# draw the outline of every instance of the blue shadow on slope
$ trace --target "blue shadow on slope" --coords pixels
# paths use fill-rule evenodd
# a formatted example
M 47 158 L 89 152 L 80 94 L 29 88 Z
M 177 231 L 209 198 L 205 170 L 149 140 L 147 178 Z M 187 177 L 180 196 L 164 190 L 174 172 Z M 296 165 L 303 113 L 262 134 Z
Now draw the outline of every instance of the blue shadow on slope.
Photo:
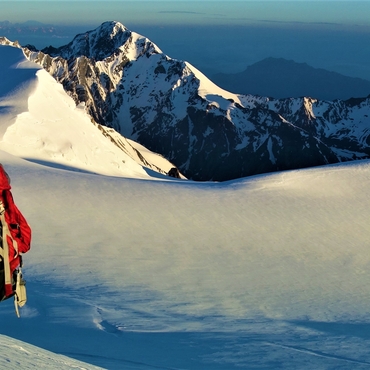
M 64 165 L 56 162 L 40 160 L 31 158 L 23 158 L 24 160 L 37 164 L 44 166 L 63 170 L 76 172 L 90 174 L 94 174 L 98 175 L 98 173 L 91 171 L 89 171 L 75 167 L 71 166 Z M 143 167 L 144 171 L 152 178 L 155 178 L 163 180 L 180 181 L 189 181 L 187 180 L 174 178 L 164 174 L 155 171 L 145 167 Z
M 334 322 L 305 321 L 289 321 L 289 323 L 295 325 L 321 332 L 336 336 L 350 336 L 359 338 L 367 340 L 370 340 L 370 323 L 356 323 Z
M 32 163 L 38 164 L 44 166 L 58 169 L 76 172 L 90 174 L 96 174 L 95 172 L 91 171 L 84 170 L 76 167 L 64 165 L 59 163 L 48 161 L 39 160 L 30 158 L 23 158 L 23 159 Z
M 171 313 L 170 302 L 163 306 L 156 301 L 162 297 L 141 286 L 128 287 L 117 290 L 93 282 L 89 285 L 78 288 L 66 287 L 49 280 L 49 276 L 32 276 L 31 268 L 27 285 L 29 301 L 21 311 L 21 320 L 15 316 L 12 299 L 0 304 L 1 334 L 6 335 L 63 355 L 112 370 L 148 370 L 153 369 L 172 370 L 176 369 L 191 370 L 233 370 L 246 369 L 250 370 L 343 369 L 368 369 L 370 365 L 370 355 L 368 351 L 370 340 L 370 323 L 318 322 L 306 320 L 284 321 L 250 317 L 239 320 L 231 317 L 203 316 L 190 315 L 177 310 Z M 194 331 L 194 323 L 198 329 Z

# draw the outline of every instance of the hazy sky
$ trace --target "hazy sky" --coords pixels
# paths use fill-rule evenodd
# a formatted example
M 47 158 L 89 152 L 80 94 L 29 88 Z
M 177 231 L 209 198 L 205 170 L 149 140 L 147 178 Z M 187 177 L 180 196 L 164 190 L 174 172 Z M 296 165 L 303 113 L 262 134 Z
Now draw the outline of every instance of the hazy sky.
M 44 22 L 49 22 L 63 24 L 101 22 L 116 16 L 125 23 L 130 22 L 172 23 L 215 24 L 228 24 L 232 25 L 256 22 L 305 22 L 346 24 L 355 25 L 370 25 L 370 1 L 334 1 L 329 0 L 323 1 L 306 1 L 302 0 L 284 1 L 275 0 L 265 1 L 247 1 L 243 0 L 223 1 L 214 1 L 210 0 L 194 1 L 169 0 L 165 1 L 148 0 L 124 1 L 69 1 L 65 0 L 33 1 L 0 1 L 2 4 L 0 16 L 0 20 L 21 21 L 32 19 Z
M 142 34 L 157 44 L 165 53 L 174 58 L 187 60 L 209 75 L 227 69 L 233 72 L 239 72 L 251 64 L 270 56 L 286 58 L 350 75 L 370 79 L 370 1 L 334 1 L 328 0 L 306 1 L 302 0 L 284 1 L 275 0 L 265 1 L 255 1 L 237 0 L 231 1 L 193 0 L 184 1 L 176 0 L 158 1 L 154 0 L 118 1 L 63 1 L 51 0 L 42 2 L 28 1 L 1 1 L 0 21 L 22 22 L 32 20 L 55 25 L 74 26 L 72 33 L 64 39 L 36 39 L 22 35 L 16 35 L 21 43 L 33 43 L 40 48 L 52 44 L 56 47 L 69 42 L 76 32 L 82 32 L 95 28 L 105 21 L 118 20 L 131 30 Z

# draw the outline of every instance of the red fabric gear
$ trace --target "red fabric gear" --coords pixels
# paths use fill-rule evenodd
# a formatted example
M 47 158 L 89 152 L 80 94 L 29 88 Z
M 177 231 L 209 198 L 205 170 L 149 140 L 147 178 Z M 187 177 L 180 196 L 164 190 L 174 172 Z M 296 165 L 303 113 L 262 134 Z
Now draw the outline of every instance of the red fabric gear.
M 2 166 L 0 164 L 0 197 L 5 207 L 5 218 L 12 237 L 13 238 L 8 237 L 9 253 L 9 260 L 11 273 L 12 275 L 14 271 L 20 264 L 20 260 L 19 253 L 25 253 L 30 249 L 31 237 L 31 228 L 24 217 L 15 204 L 12 195 L 9 177 Z M 12 286 L 9 284 L 5 286 L 5 292 L 6 296 L 13 294 Z M 18 253 L 17 255 L 12 238 L 16 241 L 18 246 Z

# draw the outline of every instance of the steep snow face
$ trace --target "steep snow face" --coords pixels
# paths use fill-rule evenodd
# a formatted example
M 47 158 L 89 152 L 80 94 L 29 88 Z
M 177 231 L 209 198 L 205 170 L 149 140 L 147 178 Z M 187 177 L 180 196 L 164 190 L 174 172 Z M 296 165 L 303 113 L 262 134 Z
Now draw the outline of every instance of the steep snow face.
M 11 47 L 0 45 L 0 51 L 1 55 L 0 62 L 0 77 L 1 81 L 0 88 L 0 113 L 2 118 L 0 122 L 0 134 L 4 135 L 9 125 L 16 120 L 17 115 L 27 110 L 28 104 L 28 96 L 34 92 L 37 84 L 35 77 L 35 73 L 42 68 L 34 64 L 29 62 L 25 59 L 21 50 Z
M 148 171 L 154 171 L 165 174 L 174 166 L 162 157 L 146 150 L 142 153 L 133 145 L 112 129 L 93 123 L 90 117 L 86 114 L 84 104 L 76 106 L 74 101 L 50 75 L 36 64 L 27 60 L 20 49 L 7 46 L 0 46 L 0 71 L 2 83 L 0 93 L 0 125 L 1 135 L 0 148 L 14 155 L 38 162 L 47 162 L 55 166 L 73 167 L 82 171 L 96 172 L 101 174 L 110 175 L 149 178 Z
M 204 74 L 189 63 L 185 62 L 190 75 L 192 73 L 199 81 L 199 86 L 198 90 L 199 96 L 205 99 L 211 103 L 214 103 L 216 107 L 220 108 L 224 110 L 228 109 L 230 104 L 227 104 L 227 100 L 232 100 L 238 104 L 243 105 L 243 103 L 239 95 L 232 93 L 222 89 L 207 78 Z
M 198 180 L 224 180 L 278 170 L 306 167 L 353 159 L 370 157 L 370 143 L 367 126 L 369 119 L 368 111 L 369 101 L 358 104 L 351 101 L 322 102 L 308 98 L 273 100 L 259 97 L 238 95 L 222 90 L 189 63 L 173 59 L 163 54 L 157 46 L 144 37 L 129 31 L 117 22 L 106 22 L 95 30 L 79 35 L 69 44 L 58 49 L 48 48 L 40 52 L 25 49 L 28 58 L 40 64 L 61 83 L 77 103 L 84 102 L 87 110 L 96 122 L 114 128 L 122 134 L 165 156 L 189 177 Z

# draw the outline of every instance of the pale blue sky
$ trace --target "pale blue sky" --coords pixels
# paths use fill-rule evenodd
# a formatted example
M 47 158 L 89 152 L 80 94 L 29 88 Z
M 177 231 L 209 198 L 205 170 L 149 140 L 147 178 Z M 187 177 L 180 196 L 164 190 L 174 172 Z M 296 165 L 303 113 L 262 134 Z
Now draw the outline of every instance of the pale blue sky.
M 150 0 L 122 1 L 80 1 L 52 0 L 40 2 L 30 0 L 22 1 L 0 1 L 2 5 L 0 20 L 18 21 L 19 22 L 32 19 L 47 23 L 68 24 L 94 24 L 109 20 L 116 19 L 125 24 L 135 23 L 152 24 L 228 24 L 232 25 L 261 22 L 265 23 L 282 22 L 327 23 L 334 23 L 346 25 L 370 25 L 370 1 L 335 1 L 335 7 L 332 0 L 321 0 L 313 1 L 295 0 L 286 2 L 277 0 L 263 1 L 247 1 L 243 0 L 223 1 L 214 1 L 210 0 L 194 1 L 169 0 L 165 1 Z
M 283 0 L 234 0 L 232 1 L 251 2 L 259 2 L 263 1 L 268 2 L 273 1 L 277 1 L 281 2 Z M 359 2 L 357 1 L 364 2 L 369 2 L 370 0 L 309 0 L 312 1 L 340 1 Z M 173 2 L 182 2 L 185 0 L 162 0 L 160 1 Z M 25 2 L 32 2 L 36 0 L 13 0 L 14 3 L 14 1 Z M 79 1 L 94 2 L 98 2 L 102 0 L 77 0 Z M 304 2 L 308 0 L 287 0 L 285 1 L 296 2 Z M 124 2 L 129 2 L 133 0 L 109 0 L 111 1 Z M 62 1 L 71 1 L 69 0 L 44 0 L 48 2 L 53 1 L 59 2 Z M 135 0 L 138 1 L 150 1 L 154 2 L 159 0 Z M 199 0 L 187 0 L 188 3 L 190 1 L 199 2 Z M 203 0 L 201 1 L 206 1 L 215 2 L 215 0 L 207 0 Z M 0 0 L 0 2 L 5 2 L 10 0 Z M 217 1 L 228 1 L 226 0 L 216 0 Z

